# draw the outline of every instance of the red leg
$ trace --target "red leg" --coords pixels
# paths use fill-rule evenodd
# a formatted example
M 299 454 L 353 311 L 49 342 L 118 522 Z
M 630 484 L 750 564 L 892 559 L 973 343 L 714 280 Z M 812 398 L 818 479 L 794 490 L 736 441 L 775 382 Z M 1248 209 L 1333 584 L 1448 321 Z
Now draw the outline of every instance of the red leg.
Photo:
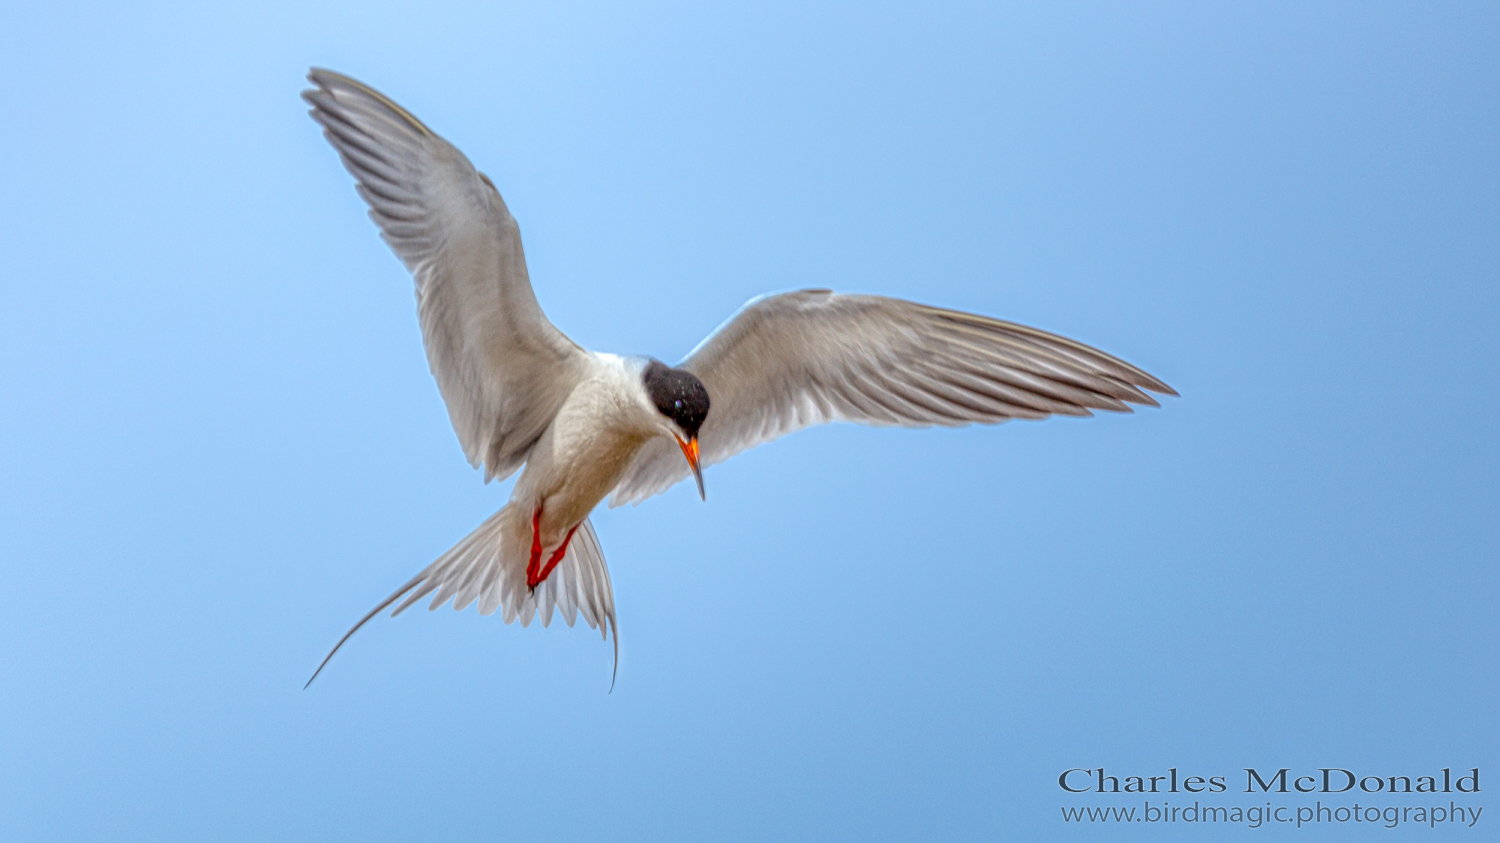
M 526 571 L 529 588 L 534 589 L 539 582 L 544 579 L 546 575 L 538 575 L 543 548 L 540 539 L 539 524 L 543 509 L 540 504 L 535 511 L 532 520 L 533 538 L 529 561 Z
M 535 583 L 531 584 L 532 589 L 542 582 L 546 580 L 552 571 L 565 555 L 568 546 L 578 526 L 574 525 L 568 532 L 559 548 L 551 554 Z

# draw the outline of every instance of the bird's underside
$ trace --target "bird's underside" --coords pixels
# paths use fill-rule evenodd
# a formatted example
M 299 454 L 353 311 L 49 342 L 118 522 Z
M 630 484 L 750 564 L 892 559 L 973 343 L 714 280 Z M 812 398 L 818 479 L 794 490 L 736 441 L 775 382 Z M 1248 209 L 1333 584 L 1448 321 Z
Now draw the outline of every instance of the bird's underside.
M 611 506 L 639 502 L 674 485 L 695 470 L 804 427 L 835 421 L 918 427 L 1090 415 L 1095 410 L 1130 412 L 1130 404 L 1158 405 L 1148 392 L 1176 395 L 1166 384 L 1114 356 L 1070 339 L 1015 323 L 878 296 L 807 289 L 755 298 L 721 326 L 675 367 L 586 352 L 545 319 L 529 283 L 518 228 L 493 184 L 452 146 L 391 100 L 347 76 L 315 68 L 303 96 L 351 175 L 383 237 L 413 273 L 426 354 L 464 452 L 489 480 L 526 468 L 505 507 L 359 621 L 334 648 L 334 652 L 367 620 L 399 600 L 393 615 L 433 593 L 432 610 L 449 600 L 528 625 L 539 614 L 545 627 L 556 612 L 571 626 L 579 615 L 607 637 L 616 620 L 608 572 L 587 513 L 608 494 Z M 692 416 L 660 384 L 697 383 L 706 415 Z

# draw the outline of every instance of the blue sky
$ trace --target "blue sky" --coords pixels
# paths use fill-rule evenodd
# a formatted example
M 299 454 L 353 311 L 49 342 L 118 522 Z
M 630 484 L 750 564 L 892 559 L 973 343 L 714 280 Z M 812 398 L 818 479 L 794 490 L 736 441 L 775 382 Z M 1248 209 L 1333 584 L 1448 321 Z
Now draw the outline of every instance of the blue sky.
M 1059 772 L 1101 766 L 1121 775 L 1342 767 L 1389 776 L 1497 765 L 1497 319 L 1500 315 L 1500 13 L 1485 4 L 783 5 L 394 4 L 99 7 L 22 1 L 0 11 L 0 152 L 7 163 L 0 229 L 9 281 L 0 319 L 0 560 L 7 575 L 0 624 L 0 825 L 7 839 L 850 839 L 1117 839 L 1121 829 L 1064 826 L 1059 806 L 1137 803 L 1061 793 Z M 372 621 L 305 693 L 301 684 L 346 626 L 503 503 L 509 484 L 485 486 L 464 461 L 421 351 L 409 277 L 384 245 L 297 95 L 314 63 L 376 85 L 464 150 L 497 183 L 521 226 L 536 293 L 552 320 L 586 347 L 676 360 L 751 295 L 807 285 L 890 294 L 1026 322 L 1094 344 L 1149 370 L 1183 394 L 1135 415 L 926 432 L 828 427 L 791 436 L 707 471 L 707 505 L 686 485 L 636 508 L 596 512 L 623 627 L 619 685 L 608 695 L 610 649 L 587 629 L 525 629 L 451 610 Z M 1153 826 L 1130 829 L 1140 839 L 1237 836 L 1239 829 Z M 1298 835 L 1344 839 L 1375 830 L 1331 825 Z

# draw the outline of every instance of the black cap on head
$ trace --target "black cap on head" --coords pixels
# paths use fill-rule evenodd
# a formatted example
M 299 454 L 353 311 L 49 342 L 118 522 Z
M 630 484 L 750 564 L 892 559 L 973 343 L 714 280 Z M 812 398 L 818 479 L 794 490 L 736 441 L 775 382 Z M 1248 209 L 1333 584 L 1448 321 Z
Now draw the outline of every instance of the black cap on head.
M 708 392 L 698 378 L 686 370 L 674 369 L 654 359 L 648 363 L 642 374 L 642 382 L 649 397 L 659 412 L 671 419 L 691 438 L 696 438 L 709 410 L 710 404 Z

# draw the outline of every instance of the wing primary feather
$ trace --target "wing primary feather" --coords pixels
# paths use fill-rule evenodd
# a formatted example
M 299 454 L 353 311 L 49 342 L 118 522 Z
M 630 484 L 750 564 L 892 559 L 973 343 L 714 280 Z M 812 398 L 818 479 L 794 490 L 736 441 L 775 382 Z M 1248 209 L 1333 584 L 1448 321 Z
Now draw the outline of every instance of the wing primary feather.
M 338 86 L 348 88 L 388 109 L 390 113 L 401 118 L 413 128 L 425 135 L 434 135 L 423 123 L 400 106 L 379 92 L 348 76 L 325 68 L 313 67 L 308 74 L 308 79 L 326 90 Z
M 896 425 L 910 423 L 916 414 L 911 406 L 897 396 L 879 389 L 870 389 L 871 379 L 868 373 L 862 373 L 861 379 L 850 383 L 851 388 L 859 395 L 877 406 L 882 407 Z
M 1101 374 L 1095 374 L 1079 368 L 1070 361 L 1042 350 L 1031 350 L 1030 354 L 1015 350 L 1015 344 L 1002 342 L 989 346 L 978 344 L 955 332 L 944 337 L 947 341 L 961 347 L 969 357 L 979 361 L 993 361 L 998 365 L 1016 372 L 1025 372 L 1125 400 L 1135 400 L 1143 404 L 1151 400 L 1137 389 L 1117 379 Z
M 933 367 L 925 366 L 909 368 L 908 373 L 915 385 L 964 411 L 963 419 L 987 423 L 992 423 L 1016 416 L 1015 408 L 967 385 L 956 383 L 943 372 Z
M 1094 366 L 1117 370 L 1129 374 L 1130 380 L 1139 379 L 1146 388 L 1167 394 L 1176 394 L 1166 385 L 1142 370 L 1120 359 L 1078 341 L 1036 328 L 980 315 L 922 305 L 914 305 L 922 310 L 950 323 L 970 325 L 990 333 L 1026 339 L 1038 345 L 1052 348 L 1054 352 L 1076 357 L 1091 362 Z
M 912 416 L 912 420 L 920 423 L 944 426 L 962 425 L 968 422 L 959 408 L 920 388 L 916 384 L 907 382 L 905 378 L 888 376 L 878 371 L 872 373 L 872 379 L 882 387 L 887 394 L 904 401 L 921 414 Z
M 963 361 L 941 372 L 943 379 L 951 379 L 998 402 L 1016 409 L 1015 417 L 1029 419 L 1041 419 L 1050 414 L 1085 416 L 1090 415 L 1085 408 L 1093 407 L 1129 412 L 1128 406 L 1118 400 L 1074 387 L 1059 385 L 1050 395 L 1043 391 L 1049 382 L 1031 375 L 1021 375 L 1009 369 L 988 367 Z
M 329 130 L 325 130 L 325 135 L 336 147 L 347 170 L 359 172 L 364 179 L 378 179 L 391 185 L 397 185 L 409 179 L 395 168 L 392 161 L 383 156 L 374 154 L 361 144 L 351 143 L 338 143 Z
M 836 382 L 830 385 L 832 392 L 857 413 L 844 413 L 848 417 L 856 417 L 861 413 L 874 424 L 895 425 L 900 423 L 897 417 L 887 409 L 871 401 L 846 378 L 840 377 Z
M 993 372 L 978 372 L 966 369 L 957 369 L 943 373 L 945 377 L 963 381 L 976 391 L 990 396 L 999 403 L 1016 408 L 1015 417 L 1030 420 L 1040 420 L 1051 414 L 1085 417 L 1091 415 L 1089 408 L 1116 409 L 1129 413 L 1129 408 L 1123 403 L 1111 398 L 1097 399 L 1090 394 L 1079 390 L 1079 396 L 1072 400 L 1038 395 L 1036 391 L 1011 384 Z M 1109 402 L 1104 406 L 1097 406 L 1104 402 Z

